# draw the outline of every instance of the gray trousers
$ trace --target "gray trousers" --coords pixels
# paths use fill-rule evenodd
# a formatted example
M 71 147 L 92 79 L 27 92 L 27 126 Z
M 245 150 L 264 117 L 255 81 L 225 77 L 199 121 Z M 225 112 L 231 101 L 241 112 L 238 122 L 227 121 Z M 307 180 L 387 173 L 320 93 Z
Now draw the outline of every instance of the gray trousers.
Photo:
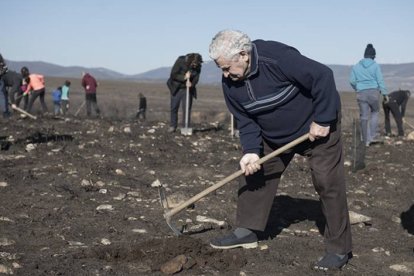
M 170 110 L 170 126 L 176 128 L 178 124 L 178 112 L 180 107 L 180 103 L 181 103 L 182 111 L 182 126 L 185 127 L 185 123 L 186 105 L 186 89 L 180 89 L 175 95 L 171 95 Z M 191 120 L 191 113 L 193 98 L 192 94 L 190 92 L 189 97 L 189 109 L 188 122 L 188 126 L 190 126 Z
M 379 107 L 379 103 L 380 91 L 376 89 L 368 89 L 358 92 L 357 93 L 357 100 L 360 112 L 360 116 L 362 135 L 363 140 L 367 145 L 374 140 L 379 136 L 378 127 Z
M 322 210 L 326 220 L 324 235 L 325 243 L 327 252 L 341 254 L 348 254 L 352 249 L 352 244 L 351 231 L 347 203 L 343 159 L 340 124 L 338 124 L 335 129 L 331 129 L 330 135 L 314 142 L 307 141 L 297 146 L 293 149 L 270 160 L 263 165 L 261 170 L 251 176 L 241 178 L 238 201 L 236 225 L 240 227 L 261 231 L 265 229 L 281 177 L 295 153 L 297 153 L 307 157 L 310 164 L 313 184 L 320 198 Z M 264 142 L 264 154 L 267 154 L 278 148 L 279 146 Z

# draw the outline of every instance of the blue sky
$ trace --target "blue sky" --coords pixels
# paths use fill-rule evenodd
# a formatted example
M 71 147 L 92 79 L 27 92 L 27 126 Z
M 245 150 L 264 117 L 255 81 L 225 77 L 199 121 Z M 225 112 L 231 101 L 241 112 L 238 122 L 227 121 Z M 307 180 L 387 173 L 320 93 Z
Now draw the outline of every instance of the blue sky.
M 77 65 L 88 67 L 103 67 L 127 74 L 135 74 L 166 66 L 172 66 L 177 56 L 190 52 L 198 52 L 203 55 L 204 60 L 210 60 L 208 56 L 208 47 L 212 37 L 222 29 L 238 29 L 246 33 L 253 39 L 275 40 L 294 46 L 305 55 L 326 64 L 340 64 L 349 65 L 358 61 L 362 56 L 367 43 L 372 43 L 376 49 L 378 63 L 403 63 L 414 62 L 414 38 L 413 34 L 414 20 L 414 0 L 349 0 L 345 1 L 329 0 L 292 0 L 288 1 L 266 0 L 235 1 L 217 0 L 202 1 L 174 0 L 37 0 L 24 1 L 8 0 L 0 0 L 1 17 L 0 52 L 4 58 L 16 61 L 43 61 L 65 66 Z

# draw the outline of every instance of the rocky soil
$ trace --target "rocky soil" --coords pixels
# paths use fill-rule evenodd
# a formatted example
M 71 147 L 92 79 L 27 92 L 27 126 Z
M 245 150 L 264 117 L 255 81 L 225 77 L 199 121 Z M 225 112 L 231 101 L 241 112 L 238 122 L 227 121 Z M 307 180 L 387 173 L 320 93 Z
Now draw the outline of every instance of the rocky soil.
M 48 114 L 36 120 L 23 119 L 16 115 L 0 124 L 0 274 L 29 275 L 230 275 L 318 275 L 323 273 L 311 270 L 311 266 L 324 250 L 322 235 L 323 223 L 318 197 L 313 188 L 306 160 L 299 156 L 294 159 L 285 174 L 275 199 L 268 227 L 262 236 L 257 249 L 214 250 L 209 245 L 210 238 L 230 232 L 234 225 L 237 190 L 237 180 L 229 183 L 173 217 L 174 225 L 185 228 L 185 235 L 176 237 L 166 223 L 157 185 L 163 185 L 172 206 L 191 197 L 238 170 L 238 161 L 241 155 L 238 138 L 231 136 L 228 127 L 229 119 L 218 87 L 201 87 L 200 98 L 194 104 L 194 132 L 192 136 L 182 136 L 179 132 L 168 134 L 168 96 L 163 85 L 106 82 L 101 85 L 98 100 L 103 110 L 103 118 L 88 119 L 81 115 L 56 118 Z M 352 133 L 351 122 L 357 111 L 353 96 L 347 93 L 343 96 L 344 118 L 343 132 L 349 207 L 351 211 L 369 217 L 352 225 L 354 256 L 348 265 L 340 271 L 329 272 L 334 275 L 412 275 L 414 271 L 414 166 L 413 162 L 414 142 L 406 139 L 387 138 L 384 143 L 367 147 L 365 169 L 352 173 Z M 143 122 L 132 119 L 138 100 L 137 91 L 144 91 L 149 101 L 148 120 Z M 80 105 L 83 96 L 74 85 L 72 115 Z M 412 120 L 414 113 L 410 104 L 407 119 Z M 62 80 L 52 79 L 51 88 Z

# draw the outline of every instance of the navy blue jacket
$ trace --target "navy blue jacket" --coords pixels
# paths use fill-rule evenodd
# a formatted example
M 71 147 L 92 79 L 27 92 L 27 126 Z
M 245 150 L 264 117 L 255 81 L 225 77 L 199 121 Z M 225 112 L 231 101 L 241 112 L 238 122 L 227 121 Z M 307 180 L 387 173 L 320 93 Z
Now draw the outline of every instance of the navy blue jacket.
M 306 57 L 293 47 L 274 41 L 255 40 L 252 46 L 250 72 L 244 81 L 235 82 L 228 78 L 223 77 L 222 81 L 225 100 L 230 111 L 235 117 L 240 134 L 240 138 L 244 153 L 261 153 L 263 139 L 277 145 L 283 145 L 301 136 L 309 131 L 310 125 L 313 121 L 323 126 L 327 126 L 335 124 L 340 113 L 340 98 L 335 85 L 333 73 L 328 67 Z

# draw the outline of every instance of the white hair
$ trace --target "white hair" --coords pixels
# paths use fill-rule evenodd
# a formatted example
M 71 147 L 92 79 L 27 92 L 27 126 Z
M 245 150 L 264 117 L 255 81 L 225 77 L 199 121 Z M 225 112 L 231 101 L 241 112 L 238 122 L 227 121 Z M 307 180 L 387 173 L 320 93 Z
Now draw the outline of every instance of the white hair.
M 242 51 L 245 51 L 246 53 L 250 53 L 252 48 L 252 44 L 251 40 L 247 35 L 240 31 L 236 30 L 222 30 L 214 36 L 211 43 L 209 47 L 209 55 L 214 61 L 221 57 L 225 59 L 231 59 Z

